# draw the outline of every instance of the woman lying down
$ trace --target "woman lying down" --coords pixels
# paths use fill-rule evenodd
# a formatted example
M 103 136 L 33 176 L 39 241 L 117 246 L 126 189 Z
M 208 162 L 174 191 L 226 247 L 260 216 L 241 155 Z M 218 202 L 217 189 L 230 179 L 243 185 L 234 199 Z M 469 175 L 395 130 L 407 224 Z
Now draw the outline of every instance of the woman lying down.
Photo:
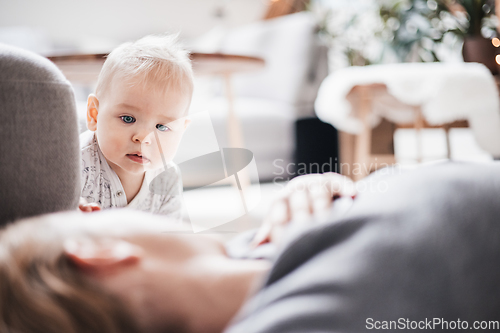
M 448 330 L 458 323 L 472 328 L 475 323 L 498 323 L 497 311 L 500 307 L 500 225 L 497 220 L 500 215 L 500 166 L 457 164 L 450 163 L 383 178 L 384 190 L 359 193 L 348 211 L 338 215 L 334 210 L 337 200 L 331 205 L 331 197 L 340 194 L 353 195 L 346 186 L 319 186 L 345 181 L 330 175 L 301 178 L 291 184 L 312 185 L 291 191 L 277 203 L 250 247 L 267 242 L 278 242 L 278 254 L 273 261 L 228 258 L 224 244 L 202 235 L 165 233 L 162 220 L 149 215 L 116 210 L 93 214 L 61 213 L 28 219 L 9 226 L 0 235 L 0 332 L 70 332 L 218 332 L 239 333 L 268 332 L 357 332 L 375 328 L 409 329 L 415 325 L 432 324 L 434 330 Z

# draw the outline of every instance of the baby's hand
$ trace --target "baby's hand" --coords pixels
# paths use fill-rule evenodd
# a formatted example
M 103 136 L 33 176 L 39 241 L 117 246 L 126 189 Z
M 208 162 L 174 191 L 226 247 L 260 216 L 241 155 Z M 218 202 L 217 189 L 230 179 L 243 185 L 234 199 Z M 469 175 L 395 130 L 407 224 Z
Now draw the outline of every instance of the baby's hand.
M 96 203 L 88 203 L 85 199 L 81 197 L 79 203 L 79 210 L 83 212 L 88 212 L 99 211 L 101 210 L 100 206 Z

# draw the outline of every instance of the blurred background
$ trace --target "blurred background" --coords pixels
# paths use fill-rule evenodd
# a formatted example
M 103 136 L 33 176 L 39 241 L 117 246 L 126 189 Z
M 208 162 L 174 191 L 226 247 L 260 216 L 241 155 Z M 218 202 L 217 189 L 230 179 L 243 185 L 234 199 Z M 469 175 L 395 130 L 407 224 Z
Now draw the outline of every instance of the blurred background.
M 179 32 L 183 39 L 196 38 L 222 22 L 229 27 L 244 25 L 262 18 L 266 9 L 266 1 L 256 0 L 154 0 L 137 1 L 129 0 L 120 1 L 116 0 L 104 1 L 91 0 L 86 2 L 57 0 L 39 1 L 29 0 L 13 1 L 1 0 L 0 5 L 0 14 L 1 38 L 3 42 L 15 43 L 38 52 L 67 52 L 100 53 L 108 52 L 120 43 L 137 39 L 145 35 L 164 32 Z
M 84 2 L 63 0 L 0 0 L 0 42 L 14 45 L 48 56 L 62 68 L 67 56 L 94 55 L 98 61 L 91 74 L 83 79 L 63 70 L 74 86 L 82 132 L 84 127 L 86 97 L 93 91 L 102 56 L 121 43 L 137 39 L 145 35 L 167 32 L 179 34 L 179 38 L 191 51 L 199 54 L 245 56 L 249 58 L 217 58 L 217 64 L 206 62 L 206 58 L 195 58 L 195 93 L 191 113 L 209 111 L 219 147 L 243 146 L 253 152 L 259 175 L 250 175 L 250 182 L 261 181 L 264 198 L 295 175 L 339 170 L 339 165 L 353 158 L 361 134 L 349 131 L 333 122 L 323 122 L 316 115 L 315 102 L 320 87 L 326 77 L 349 67 L 379 64 L 440 62 L 447 63 L 478 62 L 484 64 L 491 73 L 491 82 L 498 82 L 499 45 L 496 29 L 498 25 L 494 1 L 460 0 L 161 0 L 89 0 Z M 369 130 L 371 150 L 379 155 L 390 155 L 393 161 L 406 166 L 447 159 L 481 161 L 490 161 L 499 156 L 479 145 L 465 118 L 451 124 L 428 124 L 415 128 L 414 121 L 401 125 L 380 118 Z M 200 180 L 194 175 L 183 176 L 186 187 L 200 187 Z M 84 71 L 88 58 L 78 58 Z M 210 66 L 223 69 L 209 71 Z M 199 214 L 206 214 L 206 206 Z M 256 61 L 263 61 L 259 68 Z

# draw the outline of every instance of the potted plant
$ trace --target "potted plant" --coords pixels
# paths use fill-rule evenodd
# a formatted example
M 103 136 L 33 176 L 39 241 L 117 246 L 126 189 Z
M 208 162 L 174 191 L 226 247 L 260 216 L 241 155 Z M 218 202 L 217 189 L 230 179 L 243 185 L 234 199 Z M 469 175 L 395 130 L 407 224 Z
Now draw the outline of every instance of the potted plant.
M 438 52 L 444 48 L 451 48 L 456 43 L 457 35 L 462 35 L 464 32 L 465 22 L 450 12 L 447 5 L 444 1 L 422 0 L 376 0 L 379 10 L 379 14 L 385 24 L 381 34 L 389 37 L 390 47 L 394 50 L 400 62 L 426 62 L 445 61 L 444 57 Z
M 339 60 L 344 55 L 346 65 L 364 65 L 377 63 L 400 62 L 422 62 L 447 61 L 452 53 L 456 59 L 460 51 L 461 43 L 460 37 L 465 33 L 465 24 L 452 14 L 443 0 L 375 0 L 361 8 L 360 1 L 341 7 L 319 10 L 315 7 L 319 23 L 319 33 L 326 37 L 333 52 Z M 459 14 L 465 19 L 465 14 Z
M 463 39 L 462 53 L 465 61 L 482 63 L 488 67 L 493 74 L 498 74 L 498 66 L 495 59 L 498 52 L 491 40 L 496 34 L 497 19 L 495 15 L 495 0 L 413 0 L 409 1 L 401 0 L 378 0 L 380 8 L 380 14 L 386 24 L 395 19 L 399 22 L 398 29 L 394 31 L 394 37 L 391 44 L 395 51 L 399 54 L 402 61 L 440 61 L 436 51 L 447 35 L 454 35 Z
M 316 10 L 319 20 L 319 32 L 328 39 L 332 52 L 343 54 L 346 59 L 346 65 L 364 65 L 373 63 L 396 62 L 426 62 L 458 60 L 461 50 L 465 61 L 484 63 L 495 75 L 498 71 L 498 66 L 495 61 L 496 49 L 492 44 L 491 39 L 496 36 L 497 19 L 495 15 L 494 0 L 373 0 L 370 6 L 358 7 L 360 1 L 347 5 L 336 7 L 332 6 L 327 10 Z
M 464 35 L 463 53 L 464 61 L 482 63 L 488 67 L 493 74 L 498 74 L 498 66 L 495 59 L 498 52 L 491 40 L 496 34 L 496 18 L 494 14 L 494 0 L 457 0 L 449 3 L 450 10 L 456 15 L 465 15 L 467 19 L 467 24 Z

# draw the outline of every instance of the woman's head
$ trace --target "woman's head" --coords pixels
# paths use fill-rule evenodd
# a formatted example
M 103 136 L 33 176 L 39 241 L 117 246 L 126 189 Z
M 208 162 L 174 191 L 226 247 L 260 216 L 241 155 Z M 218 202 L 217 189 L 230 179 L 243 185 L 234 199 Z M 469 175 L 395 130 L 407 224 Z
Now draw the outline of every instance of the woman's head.
M 163 218 L 127 210 L 114 210 L 105 212 L 88 214 L 74 213 L 59 213 L 23 220 L 7 227 L 0 235 L 0 331 L 21 332 L 175 332 L 220 331 L 236 312 L 248 293 L 252 281 L 268 267 L 262 263 L 243 263 L 228 259 L 220 242 L 199 235 L 167 233 L 165 225 L 169 223 Z
M 72 228 L 53 227 L 51 215 L 40 218 L 33 218 L 8 227 L 0 235 L 0 331 L 9 332 L 82 332 L 86 331 L 99 332 L 137 332 L 127 310 L 118 298 L 104 292 L 98 284 L 80 274 L 73 262 L 64 255 L 63 240 L 76 231 Z M 67 215 L 67 224 L 77 215 Z M 94 236 L 89 232 L 88 237 Z

